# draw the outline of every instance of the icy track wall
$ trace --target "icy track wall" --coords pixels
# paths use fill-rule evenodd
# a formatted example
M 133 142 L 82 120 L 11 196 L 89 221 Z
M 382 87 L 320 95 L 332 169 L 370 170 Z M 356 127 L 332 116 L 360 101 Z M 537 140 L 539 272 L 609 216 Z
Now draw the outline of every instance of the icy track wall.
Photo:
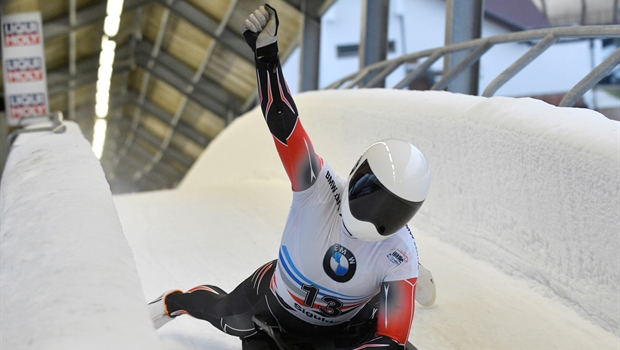
M 0 190 L 1 235 L 0 260 L 1 317 L 0 321 L 1 349 L 157 349 L 161 347 L 150 320 L 132 253 L 125 239 L 112 197 L 99 162 L 76 124 L 69 123 L 69 131 L 63 134 L 40 133 L 24 134 L 18 138 L 8 158 Z
M 619 317 L 618 313 L 620 205 L 619 200 L 619 124 L 591 110 L 555 107 L 534 99 L 486 98 L 439 92 L 380 90 L 312 91 L 295 97 L 303 124 L 313 142 L 316 152 L 329 162 L 341 176 L 346 176 L 359 156 L 370 143 L 383 138 L 394 137 L 411 141 L 425 153 L 432 167 L 432 182 L 430 195 L 412 224 L 464 250 L 475 257 L 490 262 L 508 274 L 530 280 L 549 296 L 558 297 L 588 319 L 617 334 Z M 255 109 L 229 126 L 207 149 L 181 184 L 180 190 L 191 190 L 220 183 L 262 180 L 278 180 L 288 184 L 260 111 Z M 484 285 L 479 294 L 484 298 Z

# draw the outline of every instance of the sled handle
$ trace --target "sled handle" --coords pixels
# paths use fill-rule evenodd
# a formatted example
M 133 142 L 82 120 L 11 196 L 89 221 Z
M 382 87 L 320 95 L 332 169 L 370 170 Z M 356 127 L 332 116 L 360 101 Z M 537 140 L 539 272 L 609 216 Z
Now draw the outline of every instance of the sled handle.
M 253 321 L 259 329 L 267 334 L 276 344 L 281 350 L 294 350 L 288 346 L 283 342 L 278 334 L 264 321 L 253 315 L 252 319 Z

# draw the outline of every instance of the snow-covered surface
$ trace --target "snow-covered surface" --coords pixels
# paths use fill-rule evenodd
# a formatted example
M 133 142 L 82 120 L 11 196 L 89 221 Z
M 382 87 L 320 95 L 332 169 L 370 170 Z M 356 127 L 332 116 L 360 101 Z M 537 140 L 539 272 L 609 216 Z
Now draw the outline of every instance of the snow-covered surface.
M 68 123 L 68 131 L 62 134 L 41 133 L 25 134 L 16 141 L 10 154 L 2 180 L 0 208 L 1 215 L 0 276 L 0 346 L 1 350 L 24 349 L 157 349 L 162 346 L 153 332 L 132 253 L 124 236 L 111 194 L 100 165 L 89 144 L 75 123 Z
M 434 307 L 417 309 L 410 340 L 421 349 L 618 349 L 619 290 L 620 279 L 619 124 L 589 110 L 556 108 L 530 99 L 493 98 L 489 99 L 438 92 L 361 90 L 357 91 L 324 91 L 300 94 L 295 98 L 305 127 L 313 141 L 316 151 L 344 176 L 364 149 L 377 138 L 396 137 L 412 141 L 427 155 L 433 171 L 431 194 L 411 225 L 423 264 L 432 271 L 439 291 Z M 212 142 L 177 190 L 115 196 L 114 200 L 127 241 L 132 249 L 144 296 L 137 302 L 140 286 L 107 282 L 105 291 L 91 287 L 89 296 L 101 300 L 115 292 L 114 306 L 127 295 L 127 300 L 142 327 L 142 304 L 173 288 L 188 289 L 200 284 L 214 284 L 230 291 L 260 264 L 277 256 L 279 238 L 291 199 L 290 187 L 260 112 L 255 109 L 232 124 Z M 5 195 L 24 180 L 4 174 L 2 186 L 2 350 L 7 337 L 28 338 L 27 327 L 15 328 L 6 319 L 24 315 L 8 312 L 7 299 L 16 298 L 40 278 L 31 267 L 18 261 L 4 262 L 8 246 L 6 222 L 32 220 L 32 213 L 22 211 L 6 216 Z M 214 329 L 207 323 L 183 316 L 157 331 L 164 349 L 239 349 L 239 341 Z M 126 262 L 126 250 L 99 243 L 99 254 L 104 251 L 107 259 L 102 266 L 83 266 L 84 285 L 106 278 L 108 260 Z M 63 275 L 58 267 L 73 256 L 69 252 L 46 263 L 48 276 Z M 72 299 L 63 300 L 45 293 L 29 293 L 42 302 L 71 306 Z M 35 207 L 56 214 L 68 204 L 39 200 Z M 50 311 L 29 306 L 29 320 L 49 319 Z M 51 190 L 30 184 L 31 188 L 19 193 L 41 192 L 44 198 Z M 69 207 L 76 221 L 94 222 L 92 218 L 81 220 L 81 208 Z M 49 282 L 51 295 L 66 289 L 62 283 Z M 100 224 L 114 226 L 117 219 L 98 217 Z M 86 190 L 108 196 L 109 191 L 95 186 Z M 48 249 L 42 242 L 31 246 L 36 250 Z M 81 172 L 82 161 L 71 172 Z M 67 188 L 77 187 L 76 182 L 68 182 Z M 54 162 L 61 169 L 70 165 Z M 82 332 L 75 332 L 73 337 L 82 338 Z M 17 157 L 14 149 L 8 162 Z

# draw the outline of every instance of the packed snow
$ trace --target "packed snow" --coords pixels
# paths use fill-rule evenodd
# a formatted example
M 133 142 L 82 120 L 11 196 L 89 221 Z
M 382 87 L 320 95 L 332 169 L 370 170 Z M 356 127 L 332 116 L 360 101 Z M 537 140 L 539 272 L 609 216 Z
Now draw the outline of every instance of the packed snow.
M 100 164 L 76 124 L 68 122 L 68 130 L 63 134 L 34 133 L 21 135 L 13 145 L 2 179 L 0 209 L 1 217 L 0 240 L 0 349 L 45 349 L 49 350 L 86 349 L 157 349 L 160 343 L 148 322 L 148 313 L 142 304 L 144 299 L 131 250 L 124 236 L 119 218 Z
M 300 115 L 317 152 L 345 177 L 361 152 L 372 142 L 389 136 L 409 140 L 424 152 L 432 166 L 433 178 L 429 197 L 410 225 L 415 236 L 421 261 L 433 273 L 437 287 L 437 301 L 431 308 L 417 307 L 410 340 L 420 349 L 619 349 L 618 329 L 620 309 L 620 192 L 620 124 L 590 110 L 555 107 L 530 99 L 476 97 L 440 92 L 379 90 L 313 91 L 295 96 Z M 258 108 L 234 121 L 212 142 L 176 190 L 113 196 L 113 202 L 100 169 L 85 140 L 74 133 L 21 137 L 11 152 L 1 184 L 1 349 L 125 348 L 130 349 L 240 349 L 239 340 L 218 331 L 206 322 L 182 316 L 157 331 L 151 330 L 145 304 L 169 289 L 188 289 L 201 284 L 215 284 L 229 291 L 263 263 L 275 258 L 291 198 L 290 186 Z

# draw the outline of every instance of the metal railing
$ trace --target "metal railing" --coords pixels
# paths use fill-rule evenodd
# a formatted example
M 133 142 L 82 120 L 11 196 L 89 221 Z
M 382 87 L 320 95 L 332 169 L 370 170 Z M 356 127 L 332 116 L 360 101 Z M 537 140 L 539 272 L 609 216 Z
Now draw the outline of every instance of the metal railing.
M 58 111 L 45 115 L 26 116 L 19 119 L 19 123 L 16 130 L 15 130 L 8 135 L 7 142 L 8 148 L 9 152 L 14 141 L 20 134 L 47 131 L 54 133 L 64 133 L 66 130 L 66 126 L 63 121 L 63 112 Z M 49 122 L 49 125 L 29 128 L 26 128 L 27 126 L 38 122 Z
M 0 113 L 0 140 L 4 140 L 6 137 L 6 142 L 2 142 L 0 145 L 0 180 L 4 172 L 4 168 L 9 154 L 15 140 L 20 134 L 46 131 L 50 131 L 54 133 L 62 133 L 66 131 L 66 126 L 63 121 L 63 116 L 62 112 L 58 111 L 47 115 L 31 116 L 27 116 L 20 118 L 15 130 L 13 130 L 10 134 L 6 135 L 8 131 L 8 126 L 6 120 L 7 116 L 3 113 Z M 31 124 L 38 123 L 48 122 L 48 125 L 33 127 L 27 127 Z
M 484 54 L 497 44 L 539 41 L 494 79 L 486 88 L 481 95 L 487 97 L 493 96 L 495 92 L 524 68 L 554 44 L 563 39 L 620 38 L 620 25 L 600 26 L 561 27 L 518 32 L 473 40 L 437 48 L 420 51 L 370 65 L 357 72 L 344 77 L 329 85 L 324 89 L 336 89 L 367 88 L 378 87 L 384 83 L 386 77 L 400 67 L 410 62 L 427 58 L 391 88 L 402 89 L 406 87 L 417 78 L 428 72 L 432 65 L 440 59 L 449 54 L 461 51 L 469 51 L 468 55 L 452 69 L 443 73 L 440 79 L 431 86 L 429 90 L 442 90 L 474 64 L 479 61 Z M 564 96 L 559 106 L 564 107 L 572 107 L 583 95 L 620 64 L 620 48 L 618 48 L 581 80 Z

